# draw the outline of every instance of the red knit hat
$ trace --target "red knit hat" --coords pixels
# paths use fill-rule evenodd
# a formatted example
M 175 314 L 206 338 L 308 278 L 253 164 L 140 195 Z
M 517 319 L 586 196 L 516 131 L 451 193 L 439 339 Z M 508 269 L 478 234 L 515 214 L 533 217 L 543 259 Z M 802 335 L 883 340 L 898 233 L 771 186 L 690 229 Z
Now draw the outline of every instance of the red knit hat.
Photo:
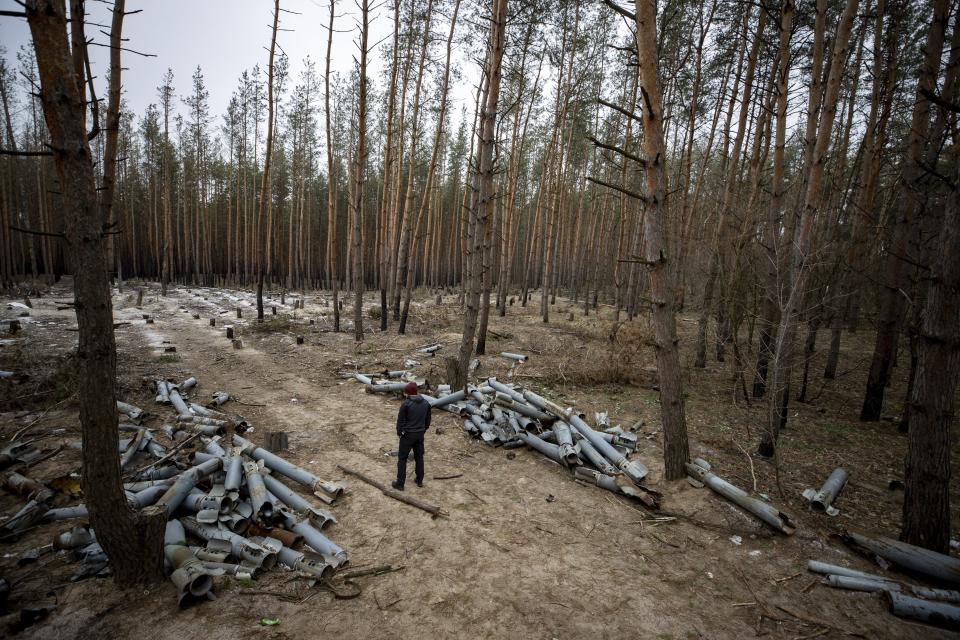
M 418 392 L 418 385 L 414 382 L 408 382 L 404 388 L 402 392 L 406 395 L 416 395 Z

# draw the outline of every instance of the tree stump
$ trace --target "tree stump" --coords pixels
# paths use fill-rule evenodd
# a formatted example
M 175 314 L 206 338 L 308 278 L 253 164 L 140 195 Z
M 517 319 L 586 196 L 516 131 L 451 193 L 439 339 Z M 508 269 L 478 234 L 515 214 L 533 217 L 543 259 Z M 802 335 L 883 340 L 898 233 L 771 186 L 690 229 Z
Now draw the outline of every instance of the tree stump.
M 240 338 L 236 338 L 232 340 L 232 344 L 235 349 L 242 349 L 243 347 L 243 343 L 241 339 Z
M 343 308 L 343 301 L 341 300 L 339 300 L 339 308 L 342 312 Z
M 302 336 L 297 336 L 296 339 L 296 344 L 300 345 L 304 344 L 304 337 Z
M 437 294 L 436 299 L 436 303 L 437 305 L 441 305 L 442 303 L 442 298 L 441 294 Z
M 142 318 L 145 320 L 149 319 L 150 318 L 150 314 L 142 314 Z
M 276 306 L 272 306 L 271 308 L 272 312 L 272 315 L 276 316 L 277 314 L 277 310 Z
M 145 321 L 145 324 L 154 324 L 154 318 L 150 317 L 147 317 Z
M 285 292 L 281 292 L 281 304 L 286 304 L 285 301 Z
M 209 324 L 211 327 L 215 327 L 216 325 L 216 318 L 211 318 L 210 317 Z
M 310 325 L 314 325 L 315 324 L 315 320 L 314 319 L 310 319 L 309 322 Z
M 514 297 L 510 297 L 509 300 L 509 305 L 512 306 L 513 306 L 515 302 L 515 298 Z
M 573 321 L 574 319 L 574 313 L 571 311 L 568 315 L 568 321 Z
M 193 319 L 200 319 L 200 315 L 198 312 L 194 312 L 192 315 Z
M 236 310 L 236 316 L 238 319 L 242 318 L 242 309 L 239 307 L 237 307 Z
M 466 374 L 460 366 L 459 360 L 454 357 L 446 357 L 445 362 L 447 383 L 450 385 L 452 391 L 463 389 L 466 383 Z
M 13 335 L 20 331 L 22 327 L 19 320 L 10 320 L 8 324 L 8 330 L 10 335 Z
M 226 335 L 227 339 L 231 339 L 231 341 L 234 337 L 234 328 L 231 326 L 227 326 L 226 329 Z
M 32 303 L 29 297 L 25 295 L 24 300 L 24 304 L 29 308 L 33 308 Z
M 285 432 L 267 432 L 265 435 L 265 447 L 269 452 L 277 453 L 289 450 L 289 445 L 288 434 Z
M 135 306 L 138 308 L 142 307 L 144 292 L 143 288 L 138 288 L 137 295 L 137 301 Z

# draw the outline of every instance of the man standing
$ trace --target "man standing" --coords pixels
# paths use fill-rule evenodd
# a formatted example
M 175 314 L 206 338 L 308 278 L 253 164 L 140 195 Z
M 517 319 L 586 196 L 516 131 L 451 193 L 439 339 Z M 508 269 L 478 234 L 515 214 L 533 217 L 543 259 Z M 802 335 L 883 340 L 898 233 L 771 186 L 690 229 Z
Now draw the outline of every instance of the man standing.
M 396 425 L 399 444 L 397 480 L 392 483 L 393 488 L 403 491 L 405 483 L 407 458 L 412 448 L 415 460 L 416 485 L 422 488 L 424 477 L 424 435 L 431 423 L 431 406 L 428 401 L 419 394 L 417 383 L 409 382 L 404 388 L 403 392 L 407 397 L 404 401 L 399 411 Z

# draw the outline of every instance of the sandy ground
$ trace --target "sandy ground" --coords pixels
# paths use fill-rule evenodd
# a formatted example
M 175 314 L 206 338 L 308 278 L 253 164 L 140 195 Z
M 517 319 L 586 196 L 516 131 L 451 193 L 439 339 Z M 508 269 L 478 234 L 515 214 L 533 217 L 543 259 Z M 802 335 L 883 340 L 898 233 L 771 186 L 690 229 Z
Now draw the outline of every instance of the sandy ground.
M 425 637 L 538 638 L 840 638 L 947 638 L 949 633 L 893 618 L 876 595 L 836 591 L 817 585 L 804 563 L 812 558 L 882 573 L 829 535 L 849 526 L 895 537 L 900 517 L 900 494 L 886 490 L 888 480 L 901 477 L 905 439 L 890 421 L 864 426 L 856 421 L 869 344 L 868 331 L 845 339 L 841 379 L 826 386 L 814 375 L 815 403 L 795 404 L 780 455 L 782 498 L 770 463 L 748 458 L 765 406 L 736 403 L 728 369 L 716 362 L 703 371 L 686 371 L 692 452 L 711 461 L 716 472 L 744 488 L 767 494 L 800 525 L 794 537 L 782 537 L 705 489 L 660 481 L 659 415 L 651 348 L 641 346 L 627 351 L 611 334 L 611 311 L 567 321 L 568 301 L 560 300 L 550 327 L 534 316 L 538 298 L 527 311 L 513 305 L 506 318 L 492 317 L 489 354 L 507 349 L 533 354 L 514 379 L 589 414 L 606 408 L 624 428 L 643 420 L 637 457 L 651 468 L 656 488 L 665 494 L 663 509 L 681 516 L 665 520 L 601 489 L 576 484 L 568 471 L 530 451 L 507 452 L 468 438 L 453 415 L 438 411 L 427 439 L 427 486 L 407 484 L 412 495 L 444 507 L 450 517 L 435 519 L 352 479 L 350 494 L 332 508 L 339 521 L 327 534 L 350 553 L 352 569 L 390 563 L 404 570 L 359 580 L 364 592 L 357 599 L 339 600 L 323 590 L 300 604 L 261 592 L 292 593 L 289 575 L 276 571 L 249 585 L 221 578 L 218 600 L 178 611 L 172 584 L 123 591 L 108 580 L 67 581 L 74 567 L 56 555 L 19 569 L 15 561 L 22 551 L 46 543 L 69 522 L 45 525 L 2 547 L 2 573 L 14 582 L 14 607 L 55 602 L 55 613 L 17 637 L 46 638 L 420 638 Z M 456 295 L 415 302 L 409 336 L 371 331 L 379 322 L 366 315 L 368 339 L 357 347 L 350 333 L 332 334 L 324 296 L 307 294 L 305 310 L 293 309 L 294 296 L 266 303 L 278 309 L 258 328 L 250 292 L 178 287 L 165 298 L 150 284 L 140 309 L 130 288 L 114 299 L 118 344 L 120 397 L 159 415 L 147 424 L 158 427 L 169 410 L 155 404 L 141 377 L 198 378 L 194 399 L 225 389 L 247 405 L 231 404 L 255 426 L 251 439 L 261 443 L 264 431 L 288 431 L 291 449 L 286 457 L 324 477 L 341 480 L 340 463 L 388 483 L 394 472 L 396 398 L 367 395 L 357 383 L 342 379 L 339 371 L 397 369 L 412 354 L 432 383 L 442 382 L 442 359 L 414 354 L 414 348 L 437 339 L 452 356 L 459 341 Z M 75 399 L 52 402 L 58 391 L 30 396 L 76 341 L 72 311 L 56 307 L 70 296 L 67 282 L 37 301 L 15 342 L 0 346 L 0 369 L 23 368 L 33 377 L 6 394 L 0 425 L 4 440 L 31 422 L 36 433 L 66 430 L 43 445 L 79 439 Z M 831 519 L 808 511 L 798 492 L 819 483 L 840 463 L 852 470 L 852 481 L 837 503 L 842 515 Z M 69 449 L 29 470 L 43 482 L 79 468 L 80 453 Z M 616 362 L 627 363 L 629 383 L 591 384 Z M 506 376 L 507 361 L 494 355 L 483 357 L 479 374 Z M 235 350 L 223 334 L 225 324 L 235 325 L 245 347 Z M 683 317 L 684 357 L 688 362 L 693 317 Z M 898 378 L 889 398 L 890 416 L 896 413 L 903 381 Z M 13 514 L 20 499 L 0 495 L 0 513 Z M 277 627 L 260 626 L 263 616 L 281 619 Z M 0 318 L 16 317 L 18 309 L 0 309 Z M 455 473 L 461 478 L 434 481 L 432 476 Z

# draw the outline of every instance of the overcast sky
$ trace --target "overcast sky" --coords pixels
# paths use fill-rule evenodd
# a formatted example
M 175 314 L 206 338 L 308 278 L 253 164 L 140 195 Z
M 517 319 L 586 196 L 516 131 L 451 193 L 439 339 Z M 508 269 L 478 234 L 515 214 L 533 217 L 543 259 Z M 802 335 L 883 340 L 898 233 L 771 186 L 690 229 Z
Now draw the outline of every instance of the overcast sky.
M 181 110 L 183 95 L 190 91 L 192 75 L 197 65 L 201 66 L 210 95 L 211 114 L 216 118 L 224 112 L 242 71 L 257 65 L 267 68 L 273 0 L 127 0 L 126 9 L 143 11 L 125 18 L 123 34 L 130 41 L 124 44 L 132 49 L 158 56 L 148 58 L 124 52 L 123 93 L 134 113 L 141 115 L 149 103 L 157 101 L 157 88 L 166 69 L 172 67 Z M 322 73 L 325 56 L 329 5 L 327 0 L 282 0 L 281 7 L 300 14 L 281 13 L 281 28 L 294 30 L 278 33 L 278 44 L 289 57 L 291 65 L 288 88 L 296 83 L 305 58 L 310 55 Z M 332 66 L 335 71 L 349 72 L 356 52 L 356 6 L 353 0 L 339 0 Z M 371 76 L 380 69 L 381 49 L 391 46 L 392 20 L 388 4 L 378 3 L 382 7 L 372 16 L 370 41 L 380 45 L 370 56 Z M 24 19 L 0 18 L 0 40 L 12 67 L 16 68 L 15 55 L 21 46 L 30 44 L 29 27 Z M 98 95 L 105 97 L 109 50 L 104 47 L 91 47 L 93 72 L 98 78 Z M 112 3 L 88 1 L 88 22 L 109 25 Z M 88 25 L 87 35 L 100 43 L 108 42 L 98 26 Z M 0 9 L 21 10 L 12 0 L 0 0 Z

